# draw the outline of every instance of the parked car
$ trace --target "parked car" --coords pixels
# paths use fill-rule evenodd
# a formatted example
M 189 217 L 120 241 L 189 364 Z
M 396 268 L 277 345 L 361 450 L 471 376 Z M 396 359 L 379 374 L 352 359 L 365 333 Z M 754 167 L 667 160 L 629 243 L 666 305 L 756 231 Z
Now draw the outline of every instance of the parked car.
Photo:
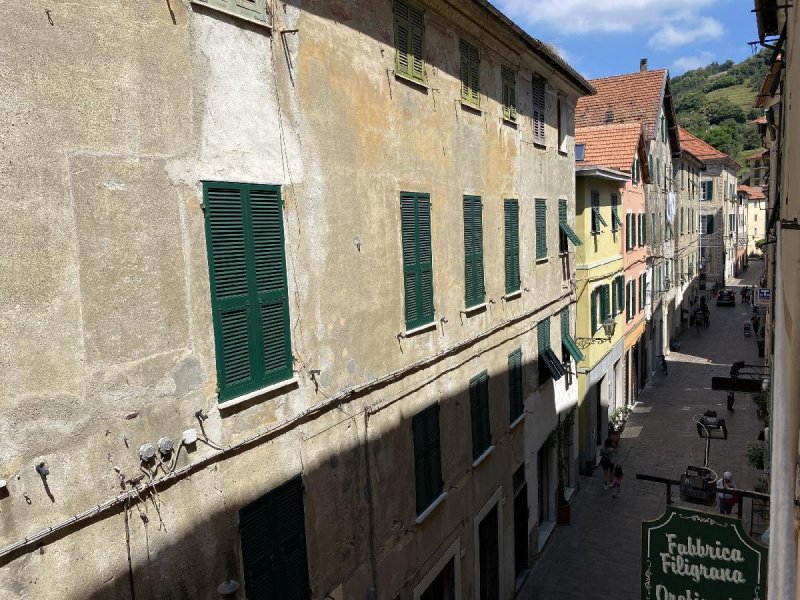
M 724 289 L 718 293 L 716 302 L 717 306 L 735 306 L 735 294 L 732 290 Z

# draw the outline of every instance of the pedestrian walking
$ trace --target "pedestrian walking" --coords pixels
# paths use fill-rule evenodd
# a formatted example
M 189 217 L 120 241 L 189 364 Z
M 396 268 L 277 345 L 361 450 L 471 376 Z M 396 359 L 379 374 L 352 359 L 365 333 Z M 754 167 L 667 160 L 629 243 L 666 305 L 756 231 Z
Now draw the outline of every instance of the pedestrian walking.
M 731 412 L 735 412 L 733 407 L 735 399 L 733 391 L 728 391 L 727 394 L 727 410 Z
M 732 473 L 726 471 L 720 479 L 716 482 L 718 490 L 721 490 L 718 495 L 719 501 L 720 514 L 730 515 L 733 507 L 736 503 L 736 499 L 735 495 L 724 491 L 725 489 L 734 488 L 735 486 L 732 479 Z
M 603 470 L 604 488 L 606 491 L 612 485 L 612 471 L 614 464 L 613 460 L 614 458 L 614 448 L 609 438 L 606 438 L 600 453 L 601 457 L 600 464 Z
M 617 464 L 614 468 L 612 478 L 612 498 L 616 499 L 620 495 L 621 491 L 621 486 L 623 478 L 623 471 L 621 465 Z

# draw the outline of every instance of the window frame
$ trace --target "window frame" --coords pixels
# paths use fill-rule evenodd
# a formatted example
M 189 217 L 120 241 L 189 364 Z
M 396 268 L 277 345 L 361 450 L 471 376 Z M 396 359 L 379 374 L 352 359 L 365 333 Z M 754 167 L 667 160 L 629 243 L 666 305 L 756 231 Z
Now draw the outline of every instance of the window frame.
M 503 118 L 507 121 L 514 123 L 517 121 L 516 81 L 516 71 L 507 65 L 501 64 L 501 97 L 503 105 Z
M 400 0 L 393 0 L 393 27 L 395 54 L 395 75 L 423 85 L 427 83 L 425 64 L 425 11 L 411 3 Z M 403 26 L 406 32 L 405 49 L 401 51 Z M 404 67 L 402 59 L 404 54 L 406 64 Z
M 414 456 L 414 470 L 416 513 L 418 518 L 429 509 L 444 492 L 444 483 L 441 470 L 441 445 L 440 404 L 436 402 L 415 414 L 411 419 L 413 458 Z M 419 458 L 427 458 L 431 463 L 420 463 Z M 418 441 L 424 446 L 418 447 Z
M 518 292 L 521 288 L 520 247 L 519 210 L 519 203 L 518 199 L 504 199 L 504 243 L 505 275 L 505 289 L 507 295 Z
M 483 371 L 469 380 L 472 452 L 473 463 L 489 450 L 492 445 L 488 371 Z
M 548 258 L 547 235 L 547 203 L 545 199 L 540 198 L 536 198 L 534 202 L 535 208 L 535 258 L 536 262 L 546 261 Z
M 463 195 L 465 256 L 465 305 L 467 309 L 484 304 L 485 300 L 484 259 L 483 247 L 482 200 L 480 196 Z M 470 267 L 472 271 L 472 285 L 470 285 Z

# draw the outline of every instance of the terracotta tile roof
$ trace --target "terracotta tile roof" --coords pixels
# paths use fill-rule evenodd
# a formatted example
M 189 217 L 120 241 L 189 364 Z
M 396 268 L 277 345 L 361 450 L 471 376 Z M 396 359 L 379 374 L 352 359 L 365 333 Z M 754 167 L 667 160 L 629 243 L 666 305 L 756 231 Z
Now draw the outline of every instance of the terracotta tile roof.
M 709 160 L 722 160 L 727 159 L 732 160 L 728 155 L 721 152 L 700 139 L 693 135 L 683 128 L 679 126 L 679 135 L 681 147 L 687 150 L 694 155 L 704 161 Z
M 625 123 L 590 127 L 575 128 L 575 144 L 584 144 L 584 160 L 575 164 L 579 166 L 593 165 L 598 166 L 603 166 L 629 173 L 635 157 L 642 128 L 639 123 Z
M 653 139 L 656 125 L 655 121 L 661 102 L 668 71 L 661 69 L 591 80 L 590 81 L 597 91 L 597 95 L 581 97 L 578 101 L 575 112 L 575 127 L 587 127 L 617 123 L 639 123 L 643 125 L 646 140 Z
M 746 194 L 750 200 L 761 200 L 765 199 L 765 195 L 761 189 L 759 188 L 743 185 L 739 185 L 738 190 Z

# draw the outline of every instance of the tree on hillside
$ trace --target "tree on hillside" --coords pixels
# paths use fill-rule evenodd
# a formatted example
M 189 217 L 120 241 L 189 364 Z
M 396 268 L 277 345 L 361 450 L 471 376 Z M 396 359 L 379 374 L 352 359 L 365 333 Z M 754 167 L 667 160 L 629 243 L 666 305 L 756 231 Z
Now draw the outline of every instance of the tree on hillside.
M 705 114 L 711 124 L 719 124 L 728 119 L 731 119 L 738 123 L 744 123 L 746 120 L 746 115 L 743 109 L 727 98 L 722 97 L 707 101 L 704 111 Z
M 736 122 L 732 120 L 728 120 L 723 123 L 709 129 L 703 137 L 704 141 L 720 151 L 733 157 L 737 156 L 743 147 L 738 134 L 738 130 Z

